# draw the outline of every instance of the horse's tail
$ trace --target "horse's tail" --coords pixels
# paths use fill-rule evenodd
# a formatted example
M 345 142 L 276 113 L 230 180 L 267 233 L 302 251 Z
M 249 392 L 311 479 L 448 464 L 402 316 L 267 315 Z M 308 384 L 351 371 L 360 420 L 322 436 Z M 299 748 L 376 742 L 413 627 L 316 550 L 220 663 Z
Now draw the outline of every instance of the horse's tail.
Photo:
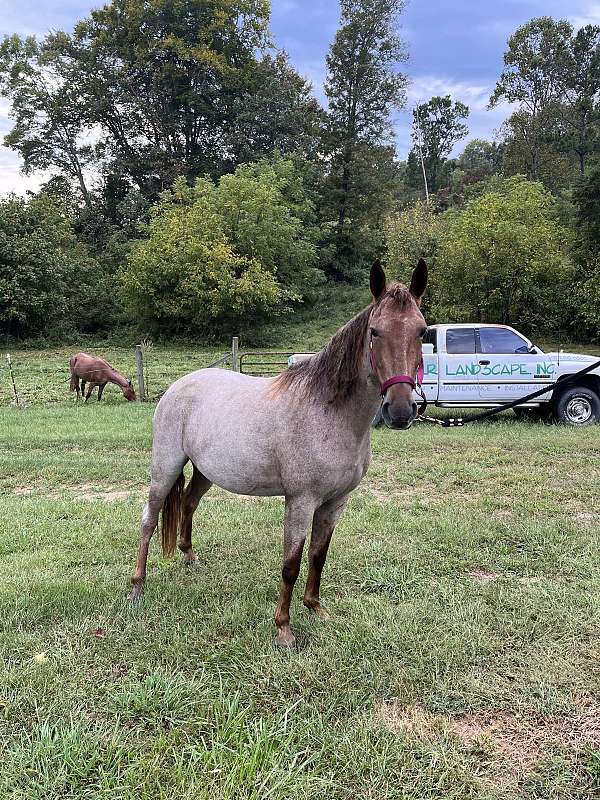
M 178 477 L 166 498 L 162 507 L 161 534 L 161 543 L 164 556 L 172 556 L 175 550 L 182 512 L 182 501 L 185 479 L 182 471 Z

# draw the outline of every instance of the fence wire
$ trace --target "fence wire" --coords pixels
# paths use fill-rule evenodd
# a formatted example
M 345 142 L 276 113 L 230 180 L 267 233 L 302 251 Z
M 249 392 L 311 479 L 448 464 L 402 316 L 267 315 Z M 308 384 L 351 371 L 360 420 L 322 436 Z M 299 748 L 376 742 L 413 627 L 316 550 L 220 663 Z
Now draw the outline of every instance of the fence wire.
M 10 354 L 16 388 L 21 406 L 41 405 L 74 402 L 77 394 L 70 391 L 70 377 L 69 359 L 77 352 L 76 348 L 62 348 L 35 350 L 12 350 Z M 143 360 L 146 400 L 157 401 L 170 385 L 180 377 L 193 371 L 213 365 L 227 369 L 231 369 L 231 353 L 218 350 L 166 348 L 152 343 L 142 343 Z M 86 351 L 107 361 L 127 379 L 132 381 L 137 395 L 138 387 L 136 368 L 135 345 L 125 347 L 89 347 Z M 243 351 L 247 363 L 242 370 L 249 374 L 275 374 L 287 366 L 287 354 L 268 352 L 255 353 Z M 0 406 L 15 405 L 11 378 L 5 352 L 0 357 Z M 104 390 L 102 402 L 115 403 L 123 400 L 119 387 L 109 383 Z M 89 402 L 96 401 L 97 391 L 95 389 Z

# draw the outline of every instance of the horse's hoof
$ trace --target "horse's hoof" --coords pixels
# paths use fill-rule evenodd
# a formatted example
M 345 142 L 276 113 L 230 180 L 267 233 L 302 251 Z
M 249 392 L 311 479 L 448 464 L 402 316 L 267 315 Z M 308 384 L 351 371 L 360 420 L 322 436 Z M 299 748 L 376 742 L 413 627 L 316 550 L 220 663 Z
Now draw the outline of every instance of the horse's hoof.
M 183 561 L 183 565 L 188 568 L 193 567 L 198 563 L 198 556 L 193 552 L 190 554 L 185 554 Z
M 321 620 L 326 621 L 330 619 L 330 615 L 325 608 L 324 608 L 319 604 L 312 609 L 315 613 Z
M 283 649 L 290 649 L 294 647 L 296 642 L 295 638 L 293 634 L 289 628 L 287 629 L 283 629 L 279 631 L 275 639 L 275 645 Z
M 313 611 L 321 620 L 328 620 L 330 617 L 329 613 L 326 610 L 319 602 L 309 601 L 305 601 L 304 604 L 308 609 Z
M 142 594 L 143 590 L 143 586 L 137 584 L 133 586 L 133 587 L 127 597 L 127 601 L 131 604 L 136 604 L 139 600 Z

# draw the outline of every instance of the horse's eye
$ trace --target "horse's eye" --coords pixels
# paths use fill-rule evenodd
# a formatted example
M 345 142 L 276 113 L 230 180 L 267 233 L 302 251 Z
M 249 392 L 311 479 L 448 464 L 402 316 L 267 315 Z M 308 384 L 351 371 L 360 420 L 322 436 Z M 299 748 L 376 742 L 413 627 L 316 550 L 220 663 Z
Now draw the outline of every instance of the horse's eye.
M 379 332 L 377 329 L 373 328 L 371 328 L 370 331 L 371 336 L 374 337 L 375 337 L 379 336 Z

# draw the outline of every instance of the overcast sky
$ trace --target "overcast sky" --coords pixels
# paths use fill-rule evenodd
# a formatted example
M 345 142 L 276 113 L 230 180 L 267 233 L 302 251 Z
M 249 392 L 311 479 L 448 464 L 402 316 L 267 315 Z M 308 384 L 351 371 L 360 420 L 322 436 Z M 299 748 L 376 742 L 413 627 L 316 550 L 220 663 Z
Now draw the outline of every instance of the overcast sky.
M 586 0 L 429 0 L 409 0 L 402 22 L 401 32 L 409 51 L 409 63 L 404 67 L 411 80 L 407 108 L 436 95 L 448 94 L 470 106 L 469 136 L 491 139 L 505 116 L 505 110 L 486 111 L 486 105 L 500 71 L 507 38 L 516 27 L 535 16 L 547 15 L 568 19 L 577 27 L 590 23 L 600 24 L 600 3 Z M 325 76 L 325 57 L 338 25 L 339 9 L 337 0 L 272 0 L 272 17 L 271 26 L 276 44 L 287 51 L 295 68 L 312 81 L 316 95 L 323 101 L 322 88 Z M 86 0 L 0 0 L 0 34 L 43 35 L 50 30 L 70 30 L 75 22 L 103 3 Z M 12 190 L 19 193 L 39 185 L 40 177 L 26 178 L 20 174 L 20 161 L 16 154 L 0 145 L 0 195 Z M 410 145 L 410 111 L 404 111 L 396 116 L 397 146 L 399 158 L 406 158 Z M 0 138 L 11 128 L 7 103 L 0 99 Z

